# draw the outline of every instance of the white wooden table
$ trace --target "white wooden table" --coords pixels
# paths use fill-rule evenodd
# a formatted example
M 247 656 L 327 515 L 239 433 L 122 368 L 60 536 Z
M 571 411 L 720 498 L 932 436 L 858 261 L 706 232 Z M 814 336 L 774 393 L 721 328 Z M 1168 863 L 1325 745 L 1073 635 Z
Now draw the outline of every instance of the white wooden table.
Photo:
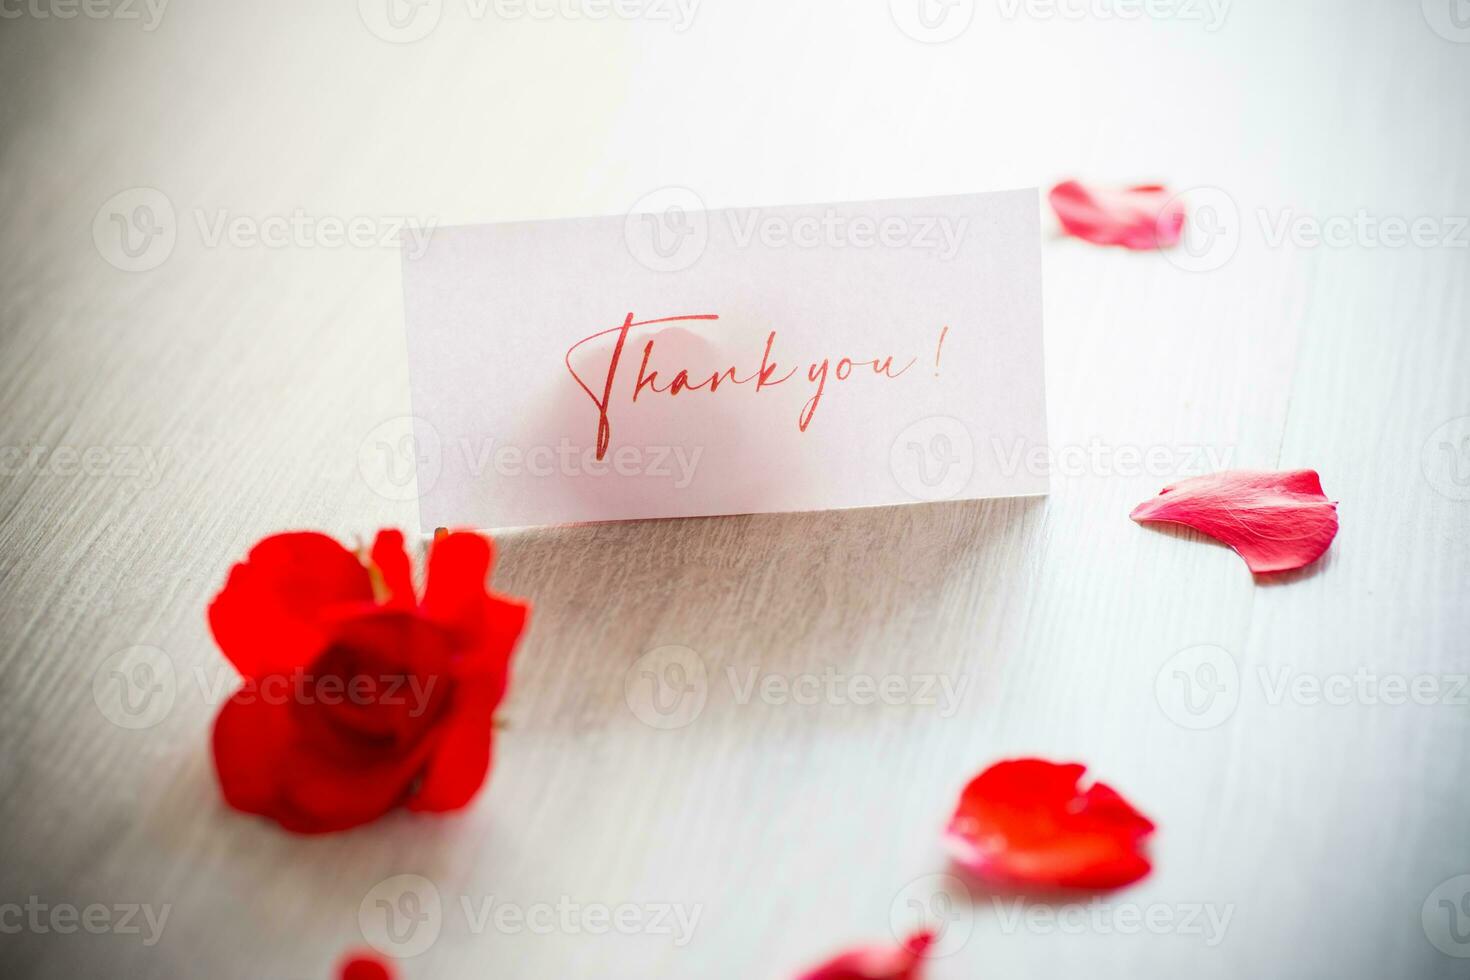
M 407 873 L 430 881 L 443 905 L 404 946 L 403 977 L 782 977 L 849 942 L 886 939 L 918 903 L 951 916 L 934 977 L 1466 977 L 1470 955 L 1469 850 L 1470 711 L 1462 685 L 1470 664 L 1470 460 L 1440 447 L 1470 437 L 1470 232 L 1469 48 L 1445 4 L 1238 1 L 1218 25 L 1176 17 L 1043 16 L 1047 7 L 983 2 L 966 31 L 942 45 L 908 37 L 883 3 L 705 0 L 687 29 L 652 19 L 498 16 L 467 0 L 445 0 L 427 37 L 396 44 L 375 4 L 174 0 L 159 21 L 37 15 L 76 9 L 39 0 L 0 22 L 0 463 L 0 970 L 10 977 L 325 977 Z M 505 536 L 495 586 L 535 601 L 489 787 L 468 812 L 446 820 L 396 815 L 346 836 L 304 840 L 223 807 L 208 757 L 208 726 L 235 680 L 208 635 L 203 610 L 230 566 L 262 534 L 304 526 L 364 537 L 381 525 L 417 526 L 413 503 L 385 498 L 359 468 L 359 447 L 374 428 L 409 411 L 396 252 L 328 243 L 319 229 L 276 248 L 248 238 L 287 219 L 417 218 L 441 224 L 618 212 L 663 184 L 693 187 L 711 207 L 931 194 L 1041 184 L 1069 176 L 1167 180 L 1210 206 L 1224 231 L 1197 260 L 1045 242 L 1047 365 L 1053 447 L 1070 447 L 1049 499 L 558 528 Z M 1152 877 L 1057 921 L 978 893 L 951 906 L 932 900 L 943 826 L 963 781 L 997 758 L 1028 753 L 1084 761 L 1159 822 Z M 1127 510 L 1209 453 L 1235 467 L 1315 467 L 1341 508 L 1342 533 L 1322 563 L 1274 584 L 1255 583 L 1235 555 L 1194 535 L 1137 528 Z M 666 644 L 692 648 L 705 671 L 704 710 L 668 731 L 640 721 L 638 658 Z M 842 684 L 887 676 L 946 679 L 963 695 L 949 704 L 851 705 Z M 764 676 L 840 678 L 814 705 L 742 691 Z M 124 713 L 113 673 L 148 657 L 166 691 Z M 125 256 L 111 213 L 174 239 Z M 1421 220 L 1419 244 L 1381 245 L 1389 219 Z M 1347 233 L 1337 244 L 1311 244 L 1312 222 Z M 130 903 L 167 916 L 157 937 Z M 623 933 L 597 923 L 626 905 Z

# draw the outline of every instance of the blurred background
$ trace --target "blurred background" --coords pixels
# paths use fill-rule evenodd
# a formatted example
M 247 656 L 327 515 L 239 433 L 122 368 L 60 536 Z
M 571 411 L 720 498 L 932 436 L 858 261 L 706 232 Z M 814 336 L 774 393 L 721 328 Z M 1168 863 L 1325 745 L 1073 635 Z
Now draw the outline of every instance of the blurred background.
M 0 972 L 17 977 L 325 977 L 343 949 L 370 941 L 365 918 L 411 874 L 437 884 L 435 935 L 402 966 L 404 977 L 780 977 L 851 941 L 888 939 L 911 902 L 957 919 L 964 937 L 932 976 L 1464 977 L 1470 948 L 1467 709 L 1272 705 L 1252 679 L 1260 666 L 1349 673 L 1361 666 L 1453 679 L 1469 668 L 1470 468 L 1436 447 L 1469 440 L 1470 10 L 1462 0 L 805 0 L 152 0 L 0 0 L 0 665 L 0 906 Z M 297 526 L 362 536 L 381 525 L 417 526 L 416 506 L 362 468 L 368 434 L 409 412 L 396 235 L 404 228 L 624 212 L 660 187 L 689 187 L 711 208 L 934 195 L 1052 184 L 1069 176 L 1110 183 L 1167 182 L 1195 202 L 1187 248 L 1172 256 L 1045 241 L 1048 390 L 1053 443 L 1214 448 L 1239 467 L 1317 466 L 1345 524 L 1324 569 L 1282 587 L 1256 587 L 1230 555 L 1120 519 L 1163 482 L 1157 474 L 1062 473 L 1047 503 L 992 501 L 804 518 L 772 516 L 533 531 L 504 540 L 496 585 L 537 602 L 492 786 L 471 813 L 452 821 L 400 820 L 340 838 L 304 842 L 222 809 L 212 782 L 205 732 L 230 675 L 210 642 L 201 612 L 231 563 L 264 533 Z M 1161 823 L 1157 874 L 1126 901 L 1174 910 L 1163 933 L 1036 926 L 936 902 L 937 835 L 963 777 L 1008 751 L 1081 756 Z M 828 663 L 933 667 L 975 680 L 966 709 L 949 718 L 736 705 L 725 691 L 686 734 L 649 731 L 623 701 L 623 672 L 649 647 L 695 645 L 715 669 L 820 670 Z M 702 909 L 692 937 L 508 933 L 475 918 L 487 897 L 527 906 L 561 899 Z M 1171 653 L 1207 642 L 1230 649 L 1245 685 L 1235 716 L 1207 733 L 1183 730 L 1158 705 L 1154 680 Z M 97 681 L 135 647 L 165 651 L 169 706 L 142 725 L 108 714 Z M 143 932 L 11 928 L 29 902 L 170 907 L 151 945 Z M 1177 924 L 1192 907 L 1230 919 L 1216 943 Z M 100 448 L 95 474 L 49 455 L 58 447 Z M 1387 219 L 1423 228 L 1416 242 L 1384 244 Z M 793 622 L 781 596 L 804 596 L 810 618 Z

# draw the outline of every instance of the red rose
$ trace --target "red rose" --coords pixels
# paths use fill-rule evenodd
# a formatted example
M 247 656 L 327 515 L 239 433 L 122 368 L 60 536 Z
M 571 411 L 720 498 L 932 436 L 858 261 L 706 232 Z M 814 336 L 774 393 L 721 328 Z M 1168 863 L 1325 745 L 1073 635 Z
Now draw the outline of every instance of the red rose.
M 221 709 L 214 728 L 214 758 L 223 795 L 231 807 L 266 816 L 297 833 L 331 832 L 367 822 L 403 803 L 411 810 L 446 811 L 462 808 L 473 798 L 489 772 L 493 717 L 507 687 L 510 655 L 526 621 L 527 605 L 488 593 L 485 584 L 493 557 L 489 540 L 472 533 L 452 533 L 432 545 L 422 602 L 416 598 L 401 533 L 385 529 L 364 561 L 322 533 L 287 533 L 263 539 L 233 571 L 209 609 L 209 624 L 218 644 L 246 682 Z

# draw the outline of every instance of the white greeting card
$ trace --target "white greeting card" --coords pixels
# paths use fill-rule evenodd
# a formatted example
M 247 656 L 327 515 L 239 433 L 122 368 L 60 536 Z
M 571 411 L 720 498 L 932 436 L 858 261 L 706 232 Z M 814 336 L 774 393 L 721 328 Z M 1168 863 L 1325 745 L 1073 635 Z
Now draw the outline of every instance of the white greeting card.
M 688 193 L 671 188 L 628 216 L 440 228 L 403 257 L 404 284 L 421 515 L 425 526 L 505 527 L 602 520 L 828 509 L 1047 492 L 1047 474 L 1024 464 L 1032 449 L 1045 446 L 1038 196 L 1031 190 L 903 200 L 703 211 L 684 200 Z

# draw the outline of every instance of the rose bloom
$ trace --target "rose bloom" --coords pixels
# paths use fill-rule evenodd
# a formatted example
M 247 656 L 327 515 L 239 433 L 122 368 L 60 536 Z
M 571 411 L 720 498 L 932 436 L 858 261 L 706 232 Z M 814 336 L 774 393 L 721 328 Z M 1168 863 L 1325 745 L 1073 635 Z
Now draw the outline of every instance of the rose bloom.
M 491 594 L 485 587 L 493 556 L 489 540 L 474 533 L 450 533 L 431 546 L 423 599 L 417 598 L 401 533 L 385 529 L 361 558 L 326 535 L 305 531 L 264 538 L 233 570 L 209 609 L 209 622 L 218 645 L 245 680 L 216 718 L 212 748 L 223 797 L 234 808 L 268 817 L 289 830 L 304 833 L 333 832 L 369 822 L 401 804 L 418 811 L 452 811 L 467 805 L 489 773 L 494 714 L 507 688 L 510 657 L 528 616 L 525 603 Z

